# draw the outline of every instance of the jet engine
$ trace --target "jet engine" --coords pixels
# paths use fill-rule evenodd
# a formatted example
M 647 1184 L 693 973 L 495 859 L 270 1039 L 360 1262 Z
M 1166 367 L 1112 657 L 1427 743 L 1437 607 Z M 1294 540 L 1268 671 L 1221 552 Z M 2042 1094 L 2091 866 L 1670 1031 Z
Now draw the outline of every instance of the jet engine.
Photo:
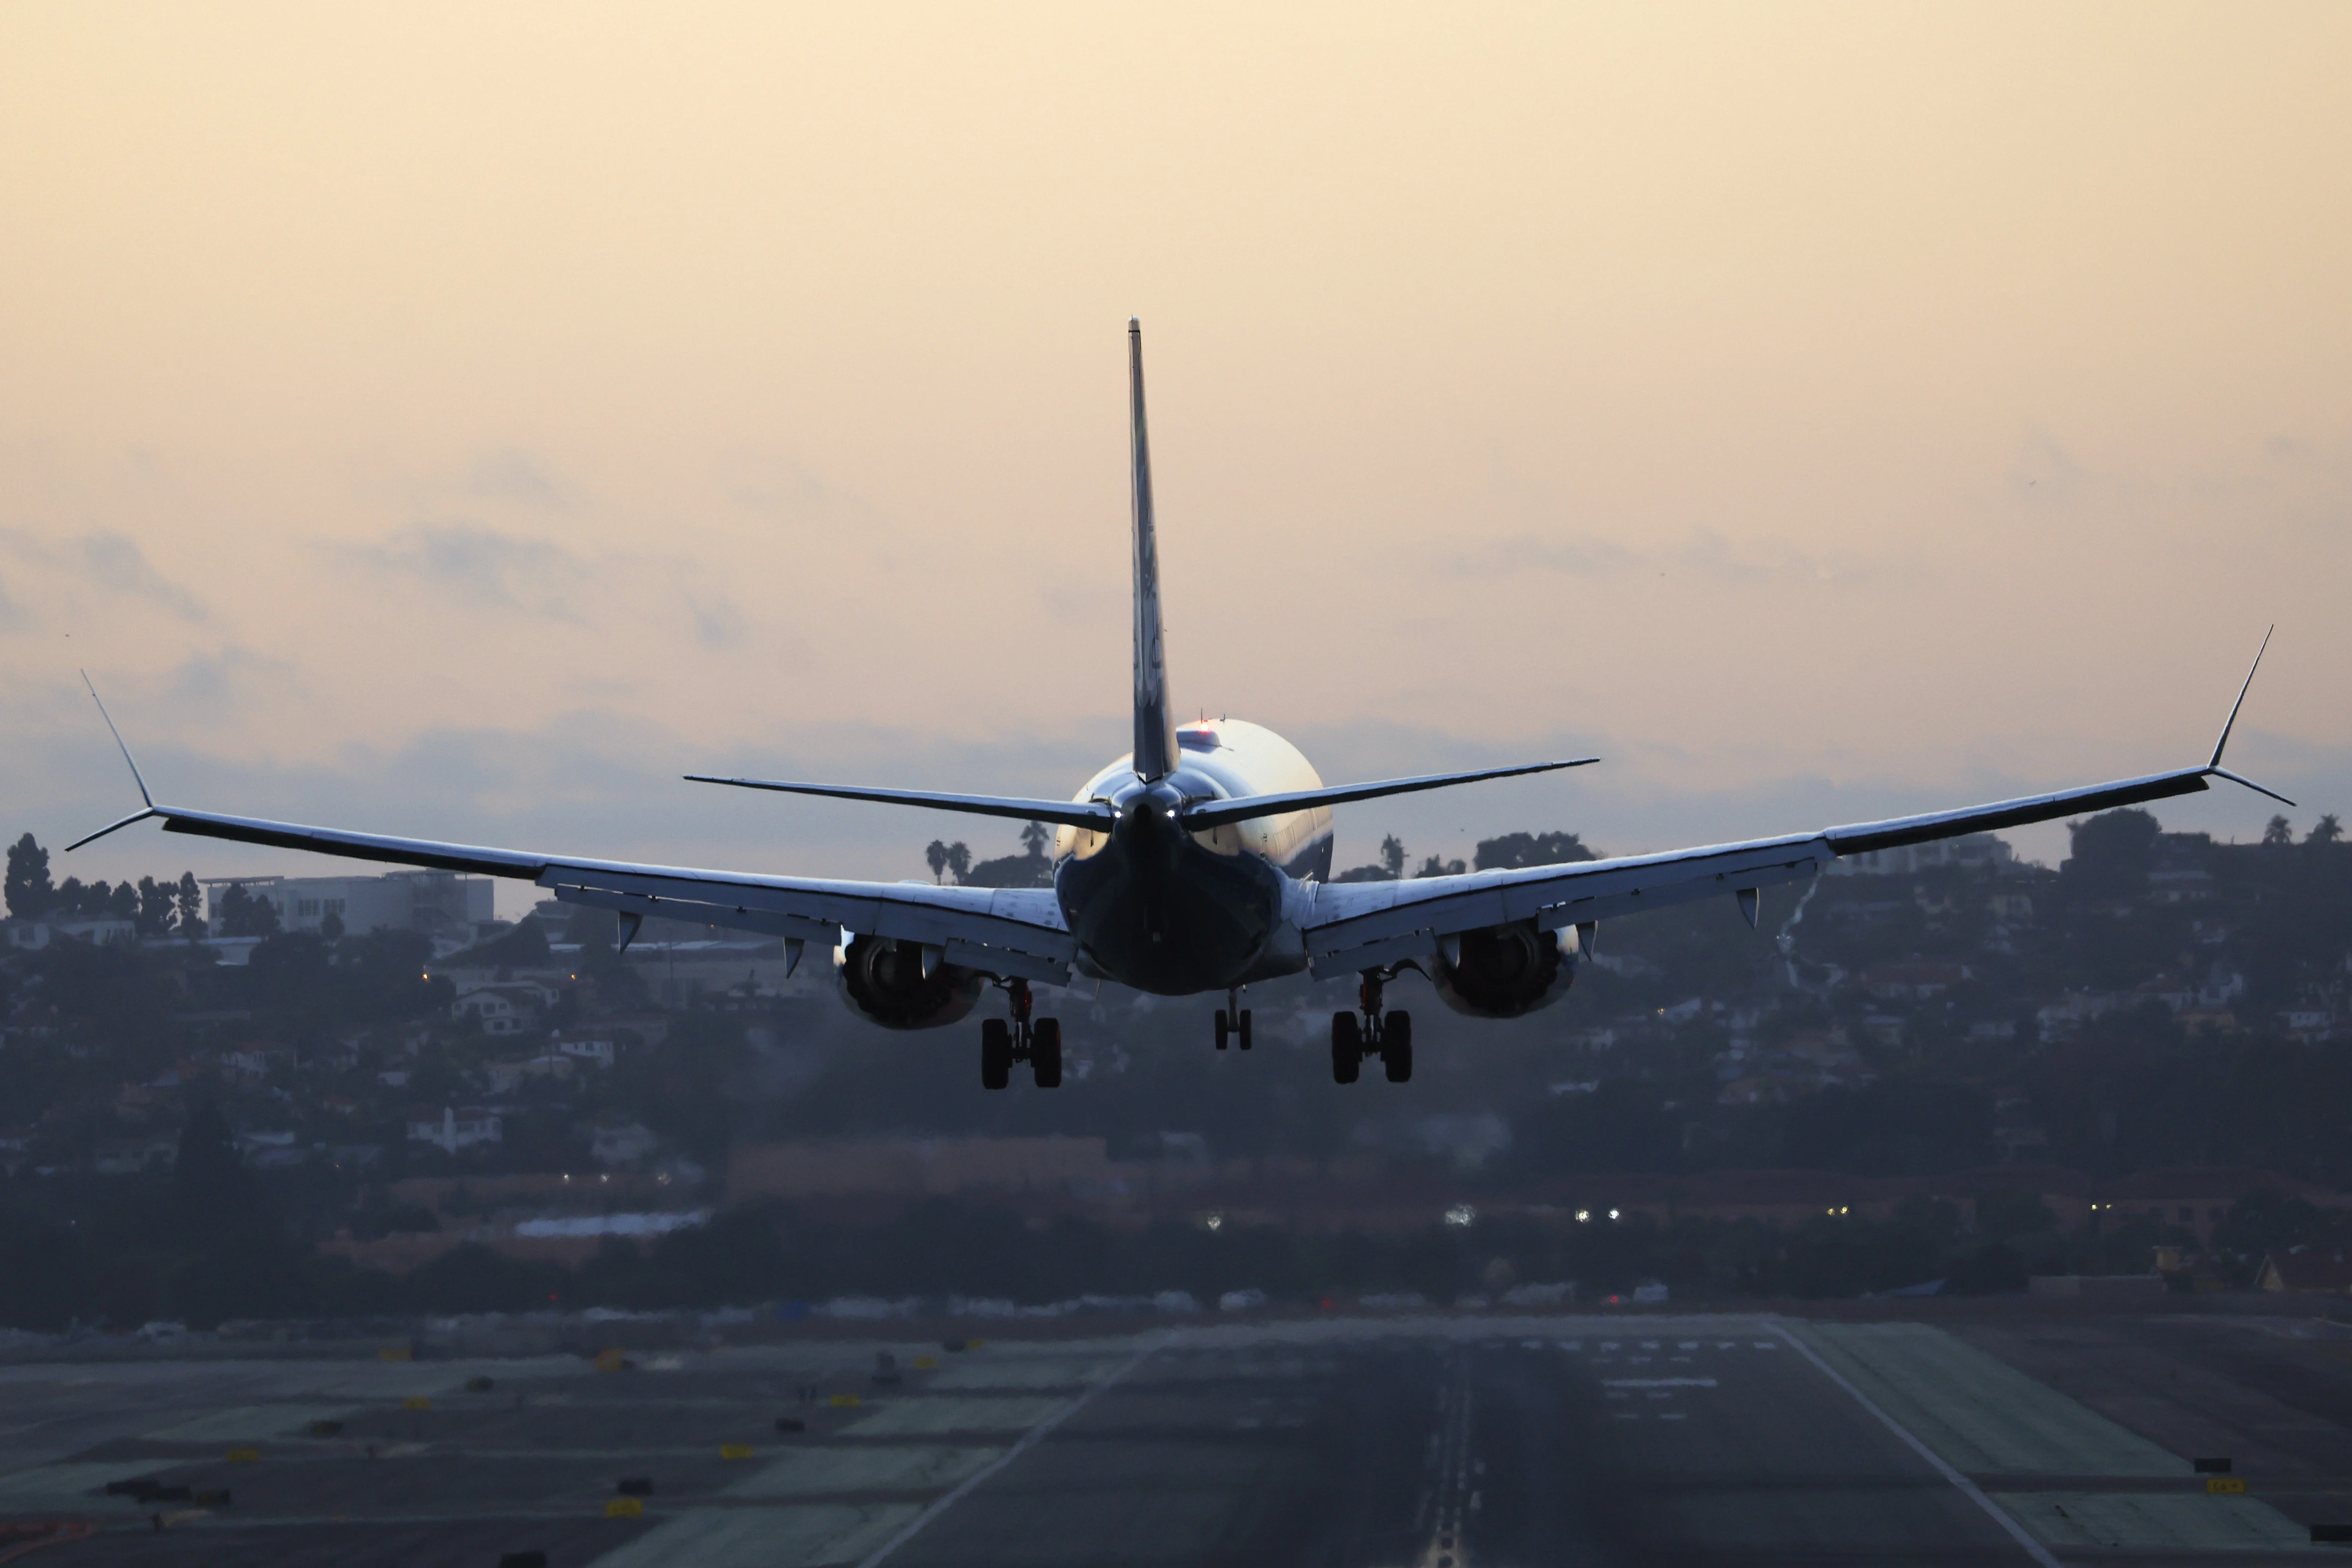
M 1550 1004 L 1569 990 L 1583 954 L 1575 927 L 1555 932 L 1539 930 L 1530 921 L 1517 921 L 1462 933 L 1443 941 L 1429 971 L 1441 999 L 1458 1013 L 1486 1018 L 1513 1018 Z
M 877 1025 L 894 1029 L 927 1028 L 955 1023 L 971 1011 L 984 991 L 985 980 L 977 971 L 943 963 L 935 948 L 928 952 L 920 943 L 859 933 L 835 952 L 837 977 L 843 998 L 851 1010 Z

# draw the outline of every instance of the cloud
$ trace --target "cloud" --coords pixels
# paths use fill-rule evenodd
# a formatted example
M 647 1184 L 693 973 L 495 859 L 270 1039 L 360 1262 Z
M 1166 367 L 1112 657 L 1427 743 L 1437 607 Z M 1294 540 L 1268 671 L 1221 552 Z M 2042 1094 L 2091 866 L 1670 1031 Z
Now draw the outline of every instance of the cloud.
M 723 598 L 708 599 L 688 595 L 688 606 L 696 639 L 704 647 L 718 651 L 730 651 L 740 646 L 744 637 L 744 619 L 740 610 Z
M 204 606 L 189 593 L 163 576 L 147 560 L 137 543 L 121 533 L 97 532 L 82 536 L 74 542 L 85 578 L 117 592 L 148 600 L 189 621 L 199 622 L 207 618 Z
M 2063 447 L 2048 432 L 2038 427 L 2029 427 L 2021 442 L 2016 462 L 2009 478 L 2017 499 L 2040 504 L 2065 505 L 2078 499 L 2089 483 L 2090 476 Z
M 1469 578 L 1505 577 L 1538 570 L 1591 579 L 1641 575 L 1692 577 L 1724 584 L 1749 584 L 1770 581 L 1846 582 L 1887 575 L 1892 562 L 1857 557 L 1824 558 L 1782 545 L 1738 547 L 1711 529 L 1697 527 L 1684 543 L 1663 549 L 1639 550 L 1591 535 L 1547 536 L 1530 532 L 1497 538 L 1466 550 L 1448 549 L 1439 568 L 1453 576 Z
M 520 504 L 546 510 L 568 510 L 572 503 L 571 491 L 552 478 L 533 458 L 519 449 L 503 448 L 485 454 L 475 461 L 464 486 L 465 493 L 480 500 Z
M 134 540 L 112 531 L 98 531 L 55 542 L 20 531 L 0 531 L 0 546 L 26 563 L 59 574 L 105 592 L 147 601 L 184 620 L 196 624 L 209 619 L 207 610 L 194 595 L 156 571 Z M 0 624 L 11 620 L 18 612 L 15 604 L 0 593 Z
M 507 533 L 468 521 L 414 526 L 395 533 L 383 543 L 351 550 L 350 558 L 378 570 L 405 574 L 478 604 L 521 609 L 558 620 L 578 620 L 572 599 L 593 574 L 592 568 L 572 552 L 551 542 Z

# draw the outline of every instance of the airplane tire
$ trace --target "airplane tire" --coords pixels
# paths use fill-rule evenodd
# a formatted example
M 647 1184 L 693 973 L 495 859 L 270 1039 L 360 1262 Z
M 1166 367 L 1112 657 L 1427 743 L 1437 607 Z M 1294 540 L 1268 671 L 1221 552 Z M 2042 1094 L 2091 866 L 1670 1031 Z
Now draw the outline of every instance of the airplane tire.
M 1411 1018 L 1408 1013 L 1399 1010 L 1387 1013 L 1383 1025 L 1381 1055 L 1388 1081 L 1401 1083 L 1409 1081 L 1412 1076 L 1412 1052 Z
M 1239 1013 L 1236 1031 L 1239 1048 L 1244 1051 L 1249 1051 L 1252 1047 L 1252 1010 L 1243 1008 Z
M 1351 1012 L 1339 1012 L 1332 1016 L 1332 1068 L 1335 1083 L 1350 1084 L 1358 1081 L 1362 1056 L 1361 1026 L 1357 1015 Z
M 1062 1041 L 1058 1018 L 1037 1019 L 1033 1027 L 1031 1061 L 1035 1086 L 1041 1089 L 1058 1088 L 1062 1081 Z
M 1214 1014 L 1214 1042 L 1216 1049 L 1222 1051 L 1227 1049 L 1230 1031 L 1230 1021 L 1226 1010 L 1220 1008 Z
M 982 1023 L 981 1077 L 983 1089 L 1003 1090 L 1009 1083 L 1013 1050 L 1010 1026 L 1006 1019 L 990 1018 Z

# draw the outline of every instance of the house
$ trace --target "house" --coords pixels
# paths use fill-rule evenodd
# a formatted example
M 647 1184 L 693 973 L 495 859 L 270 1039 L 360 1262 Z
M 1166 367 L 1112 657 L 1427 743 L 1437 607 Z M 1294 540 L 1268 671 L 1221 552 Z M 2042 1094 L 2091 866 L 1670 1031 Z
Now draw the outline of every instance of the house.
M 594 1129 L 592 1137 L 592 1156 L 598 1164 L 607 1166 L 635 1165 L 657 1150 L 659 1141 L 652 1131 L 640 1124 L 632 1122 L 613 1126 L 600 1126 Z
M 99 1141 L 92 1149 L 92 1170 L 99 1174 L 136 1174 L 151 1170 L 169 1169 L 176 1159 L 176 1142 L 170 1138 L 149 1138 Z
M 139 940 L 136 921 L 108 916 L 104 917 L 45 920 L 11 920 L 5 922 L 9 944 L 21 949 L 37 950 L 47 947 L 53 940 L 70 939 L 99 945 L 113 943 L 135 944 Z
M 1871 996 L 1882 1000 L 1927 999 L 1940 995 L 1972 978 L 1972 971 L 1965 964 L 1916 961 L 1875 965 L 1863 973 L 1859 983 Z
M 2331 1037 L 2333 1020 L 2331 1015 L 2325 1007 L 2305 1006 L 2280 1011 L 2278 1016 L 2283 1027 L 2291 1037 L 2302 1043 L 2322 1043 Z
M 453 1017 L 461 1022 L 478 1022 L 484 1033 L 494 1036 L 520 1035 L 534 1024 L 544 1003 L 538 986 L 496 984 L 481 986 L 459 995 L 452 1006 Z
M 530 1058 L 490 1062 L 484 1065 L 483 1071 L 494 1093 L 506 1094 L 525 1079 L 569 1080 L 576 1069 L 575 1060 L 568 1056 L 548 1053 Z
M 601 1068 L 610 1068 L 615 1061 L 617 1053 L 614 1042 L 610 1039 L 567 1039 L 560 1037 L 553 1042 L 555 1051 L 565 1057 L 573 1058 L 584 1065 L 593 1065 Z
M 502 1142 L 502 1121 L 498 1112 L 481 1108 L 444 1108 L 437 1116 L 428 1110 L 410 1111 L 405 1119 L 407 1140 L 432 1144 L 452 1154 L 467 1147 Z
M 2084 992 L 2069 994 L 2058 1002 L 2040 1008 L 2036 1013 L 2039 1038 L 2042 1044 L 2055 1044 L 2073 1038 L 2085 1023 L 2116 1010 L 2119 1000 L 2115 994 Z
M 238 1077 L 259 1079 L 291 1067 L 292 1054 L 287 1049 L 257 1045 L 249 1045 L 223 1054 L 218 1063 L 224 1070 Z
M 2328 1252 L 2299 1247 L 2286 1252 L 2266 1255 L 2258 1276 L 2258 1288 L 2269 1292 L 2352 1294 L 2352 1257 L 2341 1251 Z

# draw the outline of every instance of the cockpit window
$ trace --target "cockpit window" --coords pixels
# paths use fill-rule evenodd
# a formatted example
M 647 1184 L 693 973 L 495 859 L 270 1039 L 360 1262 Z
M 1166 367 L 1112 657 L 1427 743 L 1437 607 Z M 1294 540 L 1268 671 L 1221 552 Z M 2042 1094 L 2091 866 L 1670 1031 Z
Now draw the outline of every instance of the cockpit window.
M 1177 732 L 1177 740 L 1181 749 L 1207 751 L 1220 748 L 1220 742 L 1214 731 L 1202 726 L 1202 728 L 1180 729 Z

